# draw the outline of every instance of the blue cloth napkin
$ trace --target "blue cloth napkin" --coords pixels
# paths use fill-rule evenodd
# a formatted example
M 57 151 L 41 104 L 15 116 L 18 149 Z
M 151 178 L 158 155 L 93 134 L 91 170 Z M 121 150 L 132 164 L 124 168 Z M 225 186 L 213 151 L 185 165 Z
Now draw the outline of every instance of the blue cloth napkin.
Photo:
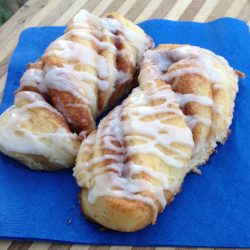
M 108 230 L 100 230 L 100 226 L 85 219 L 80 212 L 77 198 L 79 190 L 72 175 L 72 170 L 63 171 L 55 173 L 44 173 L 31 171 L 16 161 L 0 154 L 0 238 L 44 240 L 93 244 L 124 245 L 187 246 L 222 247 L 250 247 L 250 134 L 249 130 L 250 118 L 250 84 L 249 80 L 250 70 L 250 48 L 249 27 L 242 21 L 229 18 L 224 18 L 209 23 L 177 22 L 161 20 L 153 20 L 144 22 L 139 25 L 154 39 L 156 44 L 163 43 L 180 43 L 196 45 L 209 49 L 225 57 L 234 68 L 245 72 L 247 78 L 240 80 L 233 123 L 231 127 L 232 132 L 225 145 L 218 147 L 218 153 L 213 155 L 207 164 L 202 169 L 202 175 L 189 174 L 186 178 L 181 192 L 174 201 L 158 218 L 157 224 L 135 233 L 121 233 Z M 18 87 L 20 78 L 28 62 L 33 62 L 42 55 L 45 48 L 56 38 L 63 33 L 64 27 L 42 27 L 40 28 L 31 28 L 23 31 L 10 63 L 6 87 L 3 102 L 0 106 L 0 113 L 12 104 L 15 91 Z

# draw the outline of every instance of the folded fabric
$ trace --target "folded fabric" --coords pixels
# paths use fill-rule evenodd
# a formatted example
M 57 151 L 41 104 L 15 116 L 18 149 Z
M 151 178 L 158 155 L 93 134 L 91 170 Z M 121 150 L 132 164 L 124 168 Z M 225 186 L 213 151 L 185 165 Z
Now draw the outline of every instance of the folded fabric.
M 126 245 L 183 246 L 226 247 L 250 247 L 250 193 L 248 192 L 250 180 L 250 164 L 249 160 L 250 136 L 249 130 L 250 118 L 248 112 L 250 105 L 248 99 L 250 95 L 249 69 L 250 51 L 249 27 L 242 21 L 229 18 L 224 18 L 209 23 L 177 22 L 162 20 L 152 20 L 139 24 L 154 40 L 156 44 L 163 43 L 173 43 L 197 45 L 211 50 L 227 59 L 232 67 L 244 72 L 247 77 L 239 82 L 239 93 L 237 97 L 233 123 L 231 127 L 232 132 L 224 147 L 218 147 L 219 154 L 214 154 L 206 165 L 201 168 L 203 174 L 199 176 L 192 173 L 187 177 L 183 186 L 183 191 L 159 218 L 157 224 L 135 233 L 120 233 L 109 230 L 97 230 L 101 227 L 89 221 L 82 219 L 77 198 L 79 190 L 72 175 L 72 170 L 55 173 L 43 173 L 35 172 L 23 167 L 16 161 L 0 154 L 0 238 L 12 238 L 72 242 L 91 244 Z M 13 103 L 14 91 L 18 88 L 20 78 L 26 67 L 27 63 L 37 60 L 51 41 L 63 34 L 64 27 L 42 27 L 28 29 L 22 32 L 18 45 L 11 59 L 3 101 L 0 107 L 0 113 Z

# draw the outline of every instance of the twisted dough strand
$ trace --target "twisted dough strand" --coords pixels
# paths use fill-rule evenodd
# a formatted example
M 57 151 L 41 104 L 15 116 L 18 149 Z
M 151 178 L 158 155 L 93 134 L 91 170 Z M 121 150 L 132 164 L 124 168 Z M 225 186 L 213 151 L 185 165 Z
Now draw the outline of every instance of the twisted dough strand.
M 86 216 L 109 228 L 121 231 L 135 231 L 155 222 L 158 213 L 162 211 L 166 205 L 170 203 L 179 191 L 184 178 L 188 172 L 206 161 L 216 146 L 217 142 L 223 142 L 227 135 L 232 118 L 235 97 L 237 90 L 237 75 L 224 59 L 207 50 L 192 46 L 184 45 L 161 45 L 155 50 L 146 52 L 140 67 L 139 85 L 122 104 L 109 113 L 100 123 L 97 130 L 92 133 L 81 145 L 74 173 L 78 184 L 82 189 L 80 196 L 81 207 Z
M 47 49 L 39 61 L 28 67 L 21 80 L 20 91 L 25 90 L 29 90 L 38 92 L 42 94 L 62 113 L 69 124 L 74 131 L 86 134 L 92 131 L 95 127 L 95 120 L 102 111 L 115 105 L 119 101 L 121 97 L 128 93 L 135 84 L 133 81 L 134 75 L 145 51 L 153 45 L 152 41 L 140 28 L 118 14 L 114 13 L 108 14 L 106 18 L 101 18 L 94 16 L 85 10 L 81 10 L 72 20 L 64 35 L 55 40 Z
M 193 46 L 185 45 L 160 45 L 156 50 L 146 52 L 145 57 L 141 65 L 140 82 L 143 83 L 145 78 L 153 80 L 160 79 L 169 84 L 178 97 L 178 103 L 184 112 L 186 121 L 192 131 L 195 144 L 192 160 L 190 164 L 193 169 L 207 161 L 210 155 L 215 149 L 218 142 L 222 143 L 226 140 L 233 115 L 235 97 L 238 90 L 238 77 L 234 70 L 230 67 L 225 59 L 205 49 Z
M 146 82 L 142 87 L 136 88 L 124 102 L 113 110 L 100 122 L 97 131 L 92 132 L 88 138 L 82 143 L 74 170 L 74 175 L 77 179 L 78 185 L 82 187 L 82 192 L 80 198 L 83 211 L 89 217 L 109 228 L 124 231 L 133 231 L 141 229 L 150 223 L 155 223 L 157 215 L 165 206 L 171 202 L 180 189 L 184 177 L 189 170 L 188 165 L 192 155 L 193 143 L 192 135 L 184 120 L 184 116 L 176 102 L 175 95 L 171 88 L 162 81 Z

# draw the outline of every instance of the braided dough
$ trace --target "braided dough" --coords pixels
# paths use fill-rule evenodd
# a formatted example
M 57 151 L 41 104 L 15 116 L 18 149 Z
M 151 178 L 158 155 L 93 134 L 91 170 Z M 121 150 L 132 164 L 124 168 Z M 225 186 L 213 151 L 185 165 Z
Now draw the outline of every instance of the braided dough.
M 77 134 L 72 134 L 67 124 L 61 114 L 45 101 L 43 97 L 38 93 L 27 91 L 23 91 L 16 94 L 14 106 L 12 106 L 1 115 L 0 120 L 0 151 L 9 156 L 18 160 L 30 168 L 36 170 L 45 170 L 49 171 L 73 167 L 75 163 L 75 159 L 80 143 Z
M 205 163 L 214 151 L 218 142 L 222 143 L 226 140 L 232 120 L 233 114 L 235 97 L 238 90 L 238 74 L 231 68 L 226 60 L 220 56 L 216 55 L 208 50 L 193 46 L 185 45 L 171 45 L 160 45 L 156 50 L 145 52 L 145 57 L 141 65 L 140 82 L 144 82 L 144 78 L 152 80 L 160 79 L 171 86 L 172 90 L 177 94 L 178 103 L 185 115 L 185 119 L 193 134 L 195 146 L 190 167 L 194 169 L 198 166 Z
M 128 94 L 135 85 L 134 77 L 144 54 L 147 49 L 153 46 L 152 40 L 137 26 L 117 13 L 108 14 L 104 19 L 95 16 L 82 9 L 72 20 L 66 30 L 64 35 L 53 41 L 38 61 L 29 65 L 21 80 L 19 89 L 16 96 L 15 106 L 0 116 L 0 151 L 17 159 L 29 167 L 36 170 L 55 170 L 73 167 L 79 144 L 78 140 L 82 139 L 95 128 L 95 121 L 101 112 L 116 105 L 120 98 Z M 24 106 L 17 105 L 21 99 Z M 81 135 L 78 137 L 72 132 L 76 132 Z M 27 99 L 33 102 L 27 104 Z
M 153 45 L 151 39 L 137 26 L 117 13 L 108 14 L 105 18 L 96 17 L 85 10 L 81 10 L 72 20 L 64 35 L 52 42 L 38 62 L 30 65 L 21 80 L 21 85 L 20 90 L 28 90 L 35 91 L 42 94 L 61 112 L 72 129 L 79 133 L 87 134 L 95 128 L 95 120 L 101 112 L 117 104 L 117 102 L 135 86 L 134 75 L 145 51 Z
M 236 74 L 224 59 L 207 50 L 192 46 L 184 45 L 161 45 L 156 49 L 147 51 L 141 64 L 139 79 L 139 85 L 122 104 L 109 113 L 100 123 L 97 130 L 91 133 L 80 147 L 74 172 L 78 184 L 81 188 L 80 199 L 81 207 L 86 216 L 108 228 L 129 232 L 139 230 L 156 221 L 157 214 L 163 210 L 180 190 L 184 177 L 188 172 L 206 161 L 216 146 L 217 142 L 224 142 L 228 133 L 228 129 L 231 124 L 238 79 Z

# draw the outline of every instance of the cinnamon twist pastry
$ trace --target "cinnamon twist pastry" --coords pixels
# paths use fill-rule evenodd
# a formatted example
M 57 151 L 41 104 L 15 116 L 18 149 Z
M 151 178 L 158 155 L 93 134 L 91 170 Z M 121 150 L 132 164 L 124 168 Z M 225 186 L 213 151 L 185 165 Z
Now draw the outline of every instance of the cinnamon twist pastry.
M 109 228 L 121 231 L 135 231 L 155 222 L 158 213 L 162 211 L 166 205 L 170 203 L 179 191 L 184 178 L 187 173 L 207 160 L 218 142 L 224 142 L 227 136 L 233 113 L 235 96 L 238 89 L 237 80 L 237 75 L 224 59 L 207 50 L 192 46 L 184 45 L 161 45 L 155 50 L 146 52 L 141 67 L 138 86 L 125 101 L 100 122 L 97 131 L 92 132 L 82 144 L 79 151 L 74 172 L 78 185 L 81 187 L 80 200 L 81 207 L 86 216 Z
M 234 106 L 234 102 L 238 88 L 238 74 L 231 68 L 226 60 L 220 56 L 216 55 L 208 50 L 193 46 L 185 45 L 175 45 L 169 44 L 167 45 L 161 45 L 153 51 L 151 50 L 145 53 L 145 57 L 141 65 L 140 78 L 140 85 L 146 80 L 155 80 L 160 79 L 170 86 L 176 94 L 179 104 L 185 115 L 185 119 L 193 134 L 195 145 L 191 163 L 191 168 L 195 170 L 197 166 L 206 163 L 211 153 L 213 153 L 218 142 L 224 143 L 229 133 L 229 127 L 232 121 Z
M 171 202 L 180 189 L 183 179 L 188 171 L 189 162 L 191 158 L 193 146 L 192 134 L 185 121 L 184 116 L 176 101 L 175 94 L 168 85 L 161 81 L 149 82 L 140 87 L 136 88 L 126 100 L 107 115 L 100 123 L 97 130 L 92 132 L 82 144 L 79 151 L 74 172 L 78 185 L 82 188 L 80 199 L 82 209 L 86 216 L 108 228 L 129 232 L 141 229 L 151 223 L 155 223 L 157 214 L 163 210 L 165 206 Z
M 7 155 L 16 159 L 32 169 L 39 170 L 46 170 L 51 171 L 66 168 L 73 167 L 80 143 L 76 134 L 72 134 L 67 124 L 61 114 L 55 110 L 52 106 L 48 104 L 40 94 L 28 91 L 23 91 L 16 94 L 14 106 L 12 106 L 1 115 L 0 120 L 0 151 Z
M 86 134 L 92 131 L 95 127 L 95 120 L 102 111 L 115 105 L 135 84 L 134 75 L 145 51 L 153 45 L 152 40 L 137 26 L 117 13 L 108 14 L 105 18 L 96 17 L 85 10 L 81 10 L 72 20 L 64 35 L 60 37 L 49 46 L 38 62 L 30 65 L 21 80 L 21 86 L 19 91 L 26 90 L 35 91 L 45 96 L 59 112 L 61 112 L 72 129 L 76 132 Z
M 104 18 L 95 17 L 85 10 L 81 10 L 72 20 L 66 30 L 65 34 L 50 44 L 42 57 L 36 62 L 29 65 L 21 80 L 20 87 L 17 92 L 15 105 L 0 117 L 0 151 L 17 159 L 29 167 L 38 170 L 55 170 L 72 167 L 74 162 L 77 151 L 80 145 L 78 141 L 95 128 L 95 120 L 102 111 L 116 105 L 120 98 L 128 93 L 135 86 L 134 75 L 145 51 L 153 45 L 152 40 L 140 28 L 116 13 L 112 13 Z M 69 128 L 82 135 L 78 137 L 71 132 Z M 9 140 L 4 139 L 10 136 Z

